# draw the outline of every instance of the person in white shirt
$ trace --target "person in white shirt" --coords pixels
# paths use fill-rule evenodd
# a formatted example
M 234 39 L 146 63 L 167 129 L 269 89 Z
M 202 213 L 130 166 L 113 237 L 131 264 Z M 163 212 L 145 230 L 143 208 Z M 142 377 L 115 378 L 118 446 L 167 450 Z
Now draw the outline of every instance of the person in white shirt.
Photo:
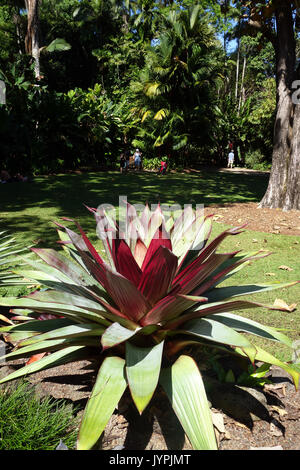
M 231 151 L 228 156 L 228 163 L 227 167 L 233 168 L 234 160 L 234 153 L 235 152 Z

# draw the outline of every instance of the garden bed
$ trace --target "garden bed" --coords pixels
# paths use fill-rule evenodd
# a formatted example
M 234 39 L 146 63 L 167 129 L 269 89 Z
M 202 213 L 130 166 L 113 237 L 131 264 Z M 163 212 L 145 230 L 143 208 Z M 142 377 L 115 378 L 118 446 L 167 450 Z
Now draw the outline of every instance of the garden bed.
M 269 377 L 273 383 L 267 385 L 262 389 L 245 388 L 230 384 L 220 384 L 214 387 L 212 408 L 220 450 L 249 450 L 253 448 L 270 447 L 276 449 L 278 446 L 284 450 L 300 450 L 300 391 L 296 391 L 290 377 L 283 371 L 276 367 L 272 367 Z M 166 398 L 162 393 L 158 393 L 141 417 L 131 404 L 131 399 L 127 390 L 120 403 L 118 410 L 114 413 L 107 426 L 102 439 L 101 446 L 102 450 L 111 450 L 118 446 L 127 450 L 191 450 L 191 446 L 184 435 L 183 431 Z M 79 361 L 74 363 L 60 366 L 33 374 L 27 379 L 35 386 L 38 396 L 50 396 L 57 399 L 64 399 L 83 409 L 92 387 L 96 373 L 94 361 Z M 10 371 L 24 364 L 21 360 L 6 363 L 0 367 L 0 376 L 6 375 Z

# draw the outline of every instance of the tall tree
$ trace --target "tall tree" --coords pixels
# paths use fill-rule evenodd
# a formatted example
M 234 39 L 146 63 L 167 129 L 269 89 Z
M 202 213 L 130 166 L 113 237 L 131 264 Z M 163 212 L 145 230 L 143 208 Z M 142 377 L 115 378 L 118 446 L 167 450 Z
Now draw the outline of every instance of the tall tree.
M 300 140 L 300 116 L 299 105 L 293 102 L 294 84 L 299 74 L 299 68 L 297 69 L 295 33 L 299 19 L 299 2 L 290 0 L 267 0 L 263 2 L 245 0 L 240 2 L 242 16 L 245 20 L 245 34 L 261 33 L 263 37 L 270 41 L 274 47 L 276 60 L 277 107 L 274 132 L 272 167 L 268 187 L 259 207 L 280 208 L 287 210 L 296 209 L 300 210 L 300 154 L 299 150 Z
M 25 0 L 25 5 L 27 12 L 28 21 L 27 28 L 27 32 L 25 40 L 25 47 L 26 53 L 32 55 L 34 62 L 35 77 L 38 79 L 40 78 L 40 39 L 39 16 L 39 6 L 40 0 Z

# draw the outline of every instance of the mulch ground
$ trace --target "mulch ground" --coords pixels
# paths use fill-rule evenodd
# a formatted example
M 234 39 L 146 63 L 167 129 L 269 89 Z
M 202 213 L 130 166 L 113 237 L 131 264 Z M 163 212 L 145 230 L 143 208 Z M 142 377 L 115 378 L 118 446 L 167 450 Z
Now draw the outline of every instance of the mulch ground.
M 249 413 L 249 420 L 242 419 L 227 411 L 213 407 L 216 429 L 220 450 L 247 450 L 265 448 L 289 450 L 300 450 L 300 392 L 296 390 L 289 376 L 274 366 L 271 373 L 272 384 L 259 391 L 258 407 L 264 407 L 264 413 L 260 416 Z M 161 396 L 151 402 L 145 413 L 140 417 L 131 405 L 129 395 L 125 394 L 118 409 L 112 417 L 107 427 L 102 440 L 102 448 L 108 450 L 120 446 L 126 450 L 142 450 L 191 449 L 190 444 L 185 437 L 179 424 L 167 401 Z M 228 225 L 237 226 L 247 223 L 247 230 L 288 235 L 300 235 L 300 211 L 285 212 L 273 209 L 259 209 L 257 203 L 245 203 L 241 204 L 228 204 L 211 206 L 205 209 L 205 214 L 214 214 L 214 220 Z M 96 372 L 94 362 L 81 361 L 37 373 L 28 378 L 35 387 L 39 395 L 50 395 L 56 398 L 63 398 L 83 407 L 90 393 Z M 0 376 L 6 376 L 11 367 L 20 367 L 20 360 L 0 365 Z
M 291 235 L 300 236 L 300 211 L 294 210 L 286 212 L 280 209 L 275 209 L 259 208 L 257 203 L 231 203 L 233 204 L 211 205 L 204 209 L 206 215 L 213 214 L 214 221 L 234 226 L 239 226 L 247 223 L 246 229 L 253 231 L 277 234 Z
M 224 400 L 225 406 L 221 408 L 212 402 L 212 409 L 219 450 L 240 450 L 244 451 L 265 449 L 284 450 L 300 450 L 300 392 L 296 390 L 289 376 L 279 368 L 272 367 L 269 377 L 273 383 L 267 385 L 262 389 L 238 389 L 242 394 L 237 394 L 236 386 L 225 384 L 221 399 Z M 127 390 L 107 426 L 98 447 L 104 450 L 120 449 L 125 450 L 192 450 L 190 445 L 167 399 L 162 393 L 157 393 L 141 417 L 136 411 Z M 38 397 L 50 396 L 56 399 L 63 399 L 79 407 L 81 416 L 91 391 L 97 372 L 96 362 L 86 360 L 60 366 L 33 374 L 27 380 L 35 387 Z M 18 360 L 0 366 L 0 377 L 4 376 L 23 365 L 23 360 Z M 235 396 L 237 397 L 233 407 L 231 405 Z

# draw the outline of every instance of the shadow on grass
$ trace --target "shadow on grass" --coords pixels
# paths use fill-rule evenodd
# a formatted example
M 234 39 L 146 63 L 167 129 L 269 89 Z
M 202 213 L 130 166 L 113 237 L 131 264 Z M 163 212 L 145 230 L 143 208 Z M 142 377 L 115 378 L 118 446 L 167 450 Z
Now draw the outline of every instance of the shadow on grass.
M 126 196 L 129 202 L 142 204 L 147 201 L 151 204 L 155 204 L 159 201 L 166 204 L 202 204 L 206 205 L 216 204 L 220 205 L 224 204 L 260 201 L 264 194 L 268 183 L 268 175 L 248 175 L 224 173 L 211 171 L 193 172 L 192 170 L 189 174 L 175 173 L 159 176 L 154 173 L 138 173 L 132 172 L 122 175 L 118 172 L 73 174 L 39 177 L 29 183 L 16 183 L 0 185 L 0 227 L 14 233 L 20 233 L 21 237 L 27 240 L 41 240 L 42 245 L 54 244 L 57 239 L 57 235 L 52 222 L 62 217 L 75 218 L 82 224 L 87 233 L 95 239 L 95 223 L 93 217 L 83 205 L 97 207 L 105 202 L 115 206 L 119 206 L 119 196 Z

